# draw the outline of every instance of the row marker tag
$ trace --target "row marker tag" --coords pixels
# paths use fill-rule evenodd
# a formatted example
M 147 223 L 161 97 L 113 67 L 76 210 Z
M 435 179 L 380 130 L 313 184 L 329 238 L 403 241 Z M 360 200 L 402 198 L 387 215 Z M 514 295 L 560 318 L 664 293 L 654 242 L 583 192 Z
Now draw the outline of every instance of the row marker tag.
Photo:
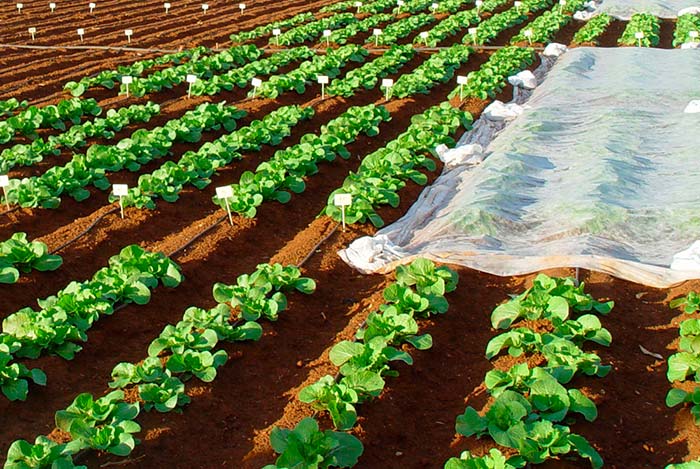
M 281 29 L 277 28 L 276 28 L 272 30 L 273 37 L 274 35 L 276 39 L 276 45 L 278 46 L 280 45 L 279 41 L 279 37 L 281 34 Z
M 464 85 L 466 85 L 469 79 L 465 76 L 460 75 L 458 76 L 457 77 L 457 84 L 459 85 L 460 89 L 460 102 L 463 101 L 463 93 Z
M 84 28 L 78 28 L 77 31 L 77 33 L 80 37 L 80 41 L 83 42 L 83 37 L 85 33 L 85 32 Z
M 392 89 L 394 84 L 394 80 L 392 79 L 384 78 L 386 79 L 382 79 L 381 86 L 385 88 L 386 88 L 386 92 L 385 97 L 386 101 L 389 101 L 391 94 Z
M 373 34 L 375 37 L 375 47 L 378 47 L 379 36 L 381 36 L 382 32 L 382 30 L 378 28 L 374 28 L 376 29 L 373 29 Z
M 641 40 L 645 37 L 644 32 L 639 31 L 634 33 L 634 35 L 638 42 L 638 47 L 642 47 Z
M 473 44 L 476 45 L 477 43 L 477 34 L 478 30 L 477 27 L 470 27 L 472 28 L 468 28 L 468 34 L 471 35 Z
M 341 209 L 342 228 L 344 232 L 346 228 L 345 211 L 345 207 L 352 205 L 352 195 L 348 193 L 339 193 L 334 195 L 334 205 L 340 207 Z
M 240 3 L 239 6 L 240 12 L 241 10 L 241 15 L 245 14 L 244 13 L 245 8 L 246 10 L 246 4 L 244 3 Z
M 423 38 L 424 44 L 427 48 L 428 44 L 429 33 L 428 31 L 424 31 L 420 33 L 420 37 L 422 40 Z
M 0 175 L 0 187 L 2 187 L 7 209 L 9 210 L 10 209 L 9 200 L 7 193 L 7 188 L 9 185 L 9 179 L 8 175 Z
M 533 31 L 532 29 L 528 29 L 523 32 L 524 37 L 526 37 L 528 41 L 529 44 L 532 45 L 532 41 Z
M 216 188 L 216 195 L 219 199 L 224 200 L 230 224 L 233 226 L 232 216 L 229 203 L 229 199 L 233 197 L 233 191 L 232 186 L 222 186 Z
M 29 26 L 28 31 L 30 34 L 33 42 L 35 40 L 35 36 L 37 31 L 36 28 L 37 27 L 30 27 Z
M 126 38 L 127 36 L 128 43 L 131 43 L 131 37 L 133 34 L 133 30 L 131 29 L 125 29 L 125 31 L 124 31 Z
M 322 99 L 325 99 L 325 85 L 329 83 L 329 76 L 323 75 L 318 75 L 317 78 L 319 84 L 321 84 L 322 88 Z
M 192 74 L 188 74 L 186 77 L 186 81 L 188 84 L 188 98 L 191 98 L 192 85 L 197 81 L 197 76 Z
M 126 75 L 121 77 L 121 83 L 125 85 L 126 89 L 126 96 L 128 99 L 129 95 L 129 85 L 134 82 L 133 81 L 133 77 L 131 76 L 126 76 Z
M 16 6 L 18 10 L 18 13 L 21 14 L 22 12 L 23 6 L 25 6 L 21 3 L 17 3 Z
M 49 2 L 49 7 L 51 12 L 53 13 L 55 11 L 56 7 L 56 3 L 52 2 L 50 4 Z
M 165 11 L 166 14 L 168 14 L 171 7 L 171 4 L 167 2 L 163 4 Z
M 439 4 L 437 3 L 432 3 L 431 8 L 433 12 L 433 14 L 435 14 L 439 7 Z
M 205 3 L 204 2 L 201 6 L 202 10 L 203 10 L 203 14 L 207 14 L 206 13 L 209 8 L 209 5 Z
M 257 90 L 262 84 L 262 80 L 258 78 L 253 78 L 251 81 L 251 83 L 253 87 L 253 98 L 257 97 L 256 96 Z
M 360 13 L 360 9 L 363 5 L 364 4 L 360 1 L 356 1 L 354 5 L 357 9 L 356 15 Z
M 93 13 L 95 8 L 96 8 L 96 4 L 94 2 L 90 2 L 88 6 L 89 6 L 89 12 L 92 13 Z
M 124 217 L 123 197 L 128 195 L 128 184 L 113 184 L 113 194 L 118 197 L 119 197 L 120 213 L 122 220 Z
M 326 39 L 327 47 L 330 47 L 330 38 L 332 34 L 332 31 L 328 29 L 327 29 L 323 31 L 323 37 L 327 38 Z

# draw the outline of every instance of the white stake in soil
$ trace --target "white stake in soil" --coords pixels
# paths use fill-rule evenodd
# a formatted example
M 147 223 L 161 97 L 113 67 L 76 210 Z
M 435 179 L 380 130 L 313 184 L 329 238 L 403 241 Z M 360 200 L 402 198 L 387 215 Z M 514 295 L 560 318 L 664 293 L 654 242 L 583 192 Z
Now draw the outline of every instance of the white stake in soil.
M 89 12 L 92 13 L 93 13 L 95 8 L 96 8 L 96 4 L 94 2 L 90 2 L 89 5 Z
M 468 78 L 465 76 L 460 76 L 462 75 L 458 76 L 457 77 L 457 84 L 459 85 L 459 89 L 460 103 L 464 99 L 463 95 L 464 87 L 468 82 Z
M 206 14 L 207 10 L 208 12 L 209 6 L 209 5 L 205 3 L 201 5 L 202 11 L 203 9 L 203 14 Z
M 528 42 L 531 46 L 532 42 L 533 31 L 532 29 L 528 29 L 523 32 L 524 37 L 526 37 L 528 41 Z
M 360 12 L 360 10 L 363 5 L 364 4 L 360 1 L 358 1 L 354 4 L 356 8 L 357 9 L 356 14 L 359 14 Z
M 33 42 L 35 39 L 35 35 L 37 31 L 35 27 L 31 27 L 27 29 L 30 34 Z
M 124 83 L 126 90 L 126 96 L 128 99 L 129 95 L 129 86 L 133 81 L 133 77 L 131 76 L 122 76 L 121 80 L 122 82 L 123 85 Z
M 327 38 L 326 39 L 327 47 L 331 46 L 330 45 L 330 38 L 332 34 L 332 31 L 328 29 L 327 29 L 323 31 L 323 37 Z
M 475 27 L 470 27 L 472 28 L 468 28 L 468 34 L 471 35 L 472 41 L 472 42 L 475 46 L 477 43 L 477 35 L 478 29 Z
M 229 221 L 231 226 L 233 226 L 232 216 L 229 203 L 229 199 L 233 197 L 233 190 L 231 186 L 222 186 L 216 188 L 216 195 L 219 199 L 224 200 L 226 209 L 228 215 Z
M 21 14 L 22 12 L 23 4 L 21 3 L 17 3 L 16 6 L 18 10 L 18 13 Z
M 276 39 L 276 45 L 278 46 L 280 45 L 279 41 L 279 37 L 281 34 L 281 29 L 277 28 L 276 28 L 272 30 L 273 37 L 274 35 Z
M 165 11 L 166 14 L 170 13 L 169 12 L 170 7 L 171 9 L 171 4 L 166 2 L 166 3 L 163 4 Z
M 425 31 L 424 31 L 420 33 L 420 38 L 423 39 L 424 44 L 427 48 L 428 44 L 429 32 Z
M 439 4 L 437 3 L 432 3 L 431 8 L 431 9 L 433 12 L 434 15 L 439 7 Z
M 126 38 L 127 36 L 128 43 L 131 43 L 131 38 L 133 34 L 133 30 L 131 29 L 125 29 L 125 31 L 124 31 Z
M 0 175 L 0 187 L 2 187 L 4 197 L 7 209 L 9 210 L 10 207 L 7 192 L 7 188 L 9 185 L 9 177 L 6 175 Z
M 256 96 L 257 90 L 262 84 L 262 80 L 261 80 L 258 78 L 253 78 L 251 81 L 251 83 L 253 87 L 253 98 L 257 97 Z
M 334 195 L 334 205 L 341 208 L 341 212 L 342 228 L 344 232 L 346 228 L 345 213 L 345 207 L 352 205 L 352 195 L 348 193 L 340 193 Z
M 85 30 L 82 28 L 78 28 L 77 31 L 77 33 L 80 37 L 80 41 L 83 42 L 83 38 L 85 33 Z
M 329 83 L 329 76 L 323 75 L 319 75 L 317 78 L 318 83 L 321 84 L 322 90 L 322 99 L 325 99 L 325 85 Z
M 240 12 L 241 10 L 241 15 L 245 14 L 244 13 L 245 8 L 246 10 L 246 5 L 244 3 L 240 3 L 239 6 Z
M 382 79 L 381 86 L 385 88 L 385 97 L 386 101 L 389 101 L 394 83 L 393 79 L 384 78 L 386 79 Z
M 121 217 L 123 220 L 124 216 L 123 197 L 128 195 L 128 184 L 113 184 L 113 194 L 119 198 L 120 212 Z
M 56 7 L 56 3 L 52 2 L 50 4 L 49 2 L 49 7 L 51 12 L 53 13 L 55 11 Z
M 642 47 L 642 45 L 641 41 L 645 36 L 644 37 L 644 32 L 638 31 L 640 32 L 635 32 L 635 38 L 636 38 L 638 43 L 638 47 Z
M 374 28 L 376 29 L 373 29 L 373 34 L 375 37 L 375 47 L 377 47 L 378 46 L 379 36 L 381 36 L 382 32 L 382 30 L 378 28 Z
M 186 81 L 188 84 L 188 98 L 191 98 L 192 85 L 197 81 L 197 76 L 192 74 L 188 74 L 186 77 Z

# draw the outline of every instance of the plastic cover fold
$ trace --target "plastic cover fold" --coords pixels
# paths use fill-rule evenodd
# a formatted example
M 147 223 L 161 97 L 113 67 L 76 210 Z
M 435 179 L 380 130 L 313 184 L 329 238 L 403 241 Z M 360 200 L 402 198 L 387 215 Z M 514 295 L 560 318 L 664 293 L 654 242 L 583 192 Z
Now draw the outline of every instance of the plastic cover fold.
M 700 54 L 692 50 L 576 48 L 562 55 L 518 115 L 488 144 L 484 144 L 484 161 L 477 165 L 444 166 L 443 174 L 429 187 L 401 220 L 380 230 L 374 238 L 358 240 L 340 255 L 348 262 L 364 272 L 385 272 L 418 256 L 460 265 L 503 276 L 518 275 L 556 267 L 579 267 L 599 271 L 650 286 L 665 287 L 700 275 L 700 207 L 700 114 L 683 112 L 690 101 L 699 98 Z M 460 141 L 472 143 L 468 135 Z
M 634 13 L 649 13 L 660 18 L 675 19 L 681 14 L 686 13 L 692 13 L 700 11 L 700 1 L 696 0 L 603 0 L 591 2 L 591 5 L 594 9 L 594 14 L 603 12 L 622 20 L 629 20 Z

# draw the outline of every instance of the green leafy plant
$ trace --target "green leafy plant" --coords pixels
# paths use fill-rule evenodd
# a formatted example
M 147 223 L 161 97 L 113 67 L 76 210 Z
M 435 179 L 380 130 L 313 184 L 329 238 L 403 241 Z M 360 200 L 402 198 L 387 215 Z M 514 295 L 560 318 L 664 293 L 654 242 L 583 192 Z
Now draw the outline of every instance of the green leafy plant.
M 31 270 L 46 271 L 55 271 L 62 263 L 62 258 L 57 255 L 48 254 L 48 248 L 44 243 L 36 241 L 28 241 L 26 233 L 19 232 L 12 235 L 10 239 L 0 243 L 0 283 L 14 283 L 19 279 L 20 271 L 28 274 Z
M 3 469 L 41 469 L 45 468 L 56 469 L 87 469 L 87 466 L 75 466 L 72 459 L 71 455 L 66 449 L 66 444 L 59 444 L 43 436 L 36 437 L 34 445 L 24 440 L 18 440 L 12 443 L 8 450 L 7 459 Z

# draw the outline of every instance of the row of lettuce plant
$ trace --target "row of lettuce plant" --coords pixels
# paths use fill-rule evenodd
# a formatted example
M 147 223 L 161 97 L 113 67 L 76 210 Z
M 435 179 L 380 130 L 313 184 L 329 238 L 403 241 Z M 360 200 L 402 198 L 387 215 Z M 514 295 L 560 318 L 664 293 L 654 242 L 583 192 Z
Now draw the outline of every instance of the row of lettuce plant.
M 137 171 L 142 165 L 169 154 L 172 145 L 177 142 L 199 142 L 204 131 L 217 130 L 221 128 L 231 130 L 235 128 L 236 122 L 243 114 L 236 107 L 219 104 L 203 103 L 179 118 L 168 121 L 165 125 L 151 130 L 139 129 L 126 138 L 113 145 L 94 144 L 90 146 L 84 154 L 75 154 L 67 164 L 53 167 L 41 175 L 20 179 L 11 179 L 7 192 L 10 203 L 25 207 L 55 208 L 60 204 L 61 196 L 67 194 L 78 201 L 86 200 L 91 194 L 85 187 L 91 184 L 102 190 L 106 190 L 110 185 L 105 172 L 114 172 L 122 170 Z
M 201 190 L 210 184 L 210 178 L 218 169 L 243 158 L 243 152 L 260 150 L 262 145 L 277 146 L 290 135 L 292 128 L 302 121 L 310 119 L 314 113 L 313 108 L 293 105 L 280 108 L 268 114 L 262 120 L 255 120 L 248 125 L 225 135 L 211 142 L 206 143 L 196 151 L 187 151 L 177 162 L 168 161 L 152 173 L 141 175 L 136 186 L 129 189 L 128 195 L 122 198 L 122 205 L 155 209 L 155 198 L 160 198 L 168 202 L 175 202 L 186 185 L 191 185 Z M 113 195 L 111 200 L 115 200 Z
M 10 400 L 25 400 L 28 390 L 28 378 L 43 386 L 46 380 L 45 374 L 37 369 L 29 371 L 22 365 L 11 362 L 15 358 L 35 359 L 47 353 L 57 355 L 69 361 L 83 348 L 79 344 L 87 341 L 87 332 L 102 316 L 114 314 L 116 304 L 147 304 L 150 300 L 152 291 L 159 283 L 167 287 L 176 287 L 182 280 L 179 266 L 162 254 L 148 252 L 136 245 L 125 247 L 118 255 L 110 257 L 108 266 L 97 271 L 90 280 L 81 282 L 73 281 L 53 296 L 37 301 L 39 310 L 29 307 L 23 308 L 5 318 L 2 323 L 0 338 L 3 355 L 0 373 L 0 388 Z
M 0 100 L 0 117 L 11 116 L 19 110 L 26 108 L 30 104 L 25 100 L 19 101 L 18 99 L 13 97 L 6 100 Z
M 384 107 L 372 104 L 360 107 L 352 107 L 342 114 L 321 127 L 319 134 L 310 133 L 301 137 L 299 144 L 277 151 L 271 159 L 260 164 L 254 172 L 247 171 L 242 174 L 238 183 L 231 185 L 233 196 L 227 200 L 229 209 L 245 217 L 255 217 L 258 208 L 264 201 L 275 200 L 283 204 L 291 200 L 291 193 L 302 193 L 306 187 L 304 178 L 317 173 L 319 163 L 332 161 L 339 156 L 346 159 L 351 155 L 345 146 L 355 141 L 361 133 L 371 137 L 378 135 L 380 123 L 390 120 L 391 116 Z M 226 201 L 214 197 L 214 202 L 222 207 L 226 207 Z
M 0 283 L 11 284 L 17 282 L 21 273 L 28 273 L 33 270 L 40 271 L 53 271 L 59 268 L 62 263 L 62 258 L 58 255 L 49 254 L 49 250 L 45 243 L 38 241 L 29 241 L 26 234 L 27 233 L 19 232 L 13 234 L 10 238 L 0 243 Z
M 373 44 L 387 46 L 395 44 L 398 40 L 408 36 L 413 33 L 418 29 L 437 21 L 433 15 L 424 13 L 408 16 L 388 25 L 378 37 L 371 37 L 366 40 L 366 44 Z
M 605 13 L 601 13 L 592 18 L 581 28 L 577 32 L 574 36 L 572 42 L 575 44 L 591 44 L 598 45 L 598 39 L 607 29 L 613 20 L 613 17 Z
M 66 122 L 78 125 L 84 116 L 98 116 L 103 111 L 94 99 L 85 100 L 73 98 L 71 99 L 61 100 L 58 104 L 39 107 L 35 106 L 30 106 L 0 122 L 0 145 L 11 141 L 19 134 L 32 139 L 37 138 L 37 129 L 50 128 L 61 130 L 66 130 Z
M 47 156 L 60 154 L 60 148 L 78 148 L 86 144 L 86 139 L 91 138 L 113 139 L 116 133 L 133 123 L 147 123 L 154 116 L 160 113 L 160 105 L 149 102 L 144 105 L 133 105 L 116 109 L 109 109 L 106 113 L 104 118 L 98 117 L 84 123 L 71 126 L 66 132 L 56 135 L 51 135 L 46 138 L 38 137 L 30 143 L 20 143 L 4 149 L 0 153 L 0 173 L 5 173 L 17 166 L 31 166 L 40 162 Z
M 104 70 L 93 76 L 84 77 L 77 81 L 69 81 L 64 86 L 64 90 L 68 91 L 75 97 L 81 96 L 92 87 L 98 85 L 107 89 L 112 89 L 120 84 L 123 76 L 139 77 L 145 72 L 155 67 L 166 65 L 172 63 L 176 65 L 188 60 L 197 60 L 200 56 L 210 53 L 208 49 L 202 46 L 198 46 L 194 48 L 160 56 L 153 59 L 147 59 L 135 62 L 129 65 L 118 66 L 115 70 Z
M 132 363 L 124 362 L 115 365 L 109 386 L 115 390 L 98 399 L 88 393 L 81 394 L 65 409 L 57 412 L 55 417 L 56 427 L 70 435 L 72 441 L 57 443 L 44 436 L 38 436 L 33 444 L 21 439 L 13 442 L 9 449 L 4 469 L 57 469 L 86 468 L 74 465 L 73 458 L 78 452 L 88 449 L 100 450 L 119 456 L 128 456 L 139 442 L 133 435 L 142 429 L 135 420 L 141 409 L 165 413 L 180 409 L 191 401 L 185 390 L 185 382 L 192 378 L 211 383 L 216 377 L 218 368 L 226 362 L 228 357 L 224 350 L 213 350 L 222 342 L 258 340 L 262 335 L 261 319 L 275 321 L 287 305 L 286 292 L 295 291 L 310 295 L 315 289 L 315 281 L 302 276 L 298 267 L 275 264 L 260 264 L 252 274 L 240 275 L 234 285 L 218 283 L 213 287 L 213 295 L 218 304 L 210 310 L 192 306 L 185 311 L 181 320 L 176 325 L 167 325 L 156 339 L 148 346 L 148 355 L 144 360 Z
M 331 193 L 324 214 L 339 222 L 342 218 L 341 210 L 333 203 L 336 193 L 352 194 L 352 204 L 345 208 L 345 222 L 349 224 L 370 222 L 377 227 L 383 226 L 384 222 L 376 211 L 380 205 L 389 205 L 396 208 L 399 204 L 399 192 L 409 180 L 422 185 L 427 182 L 427 177 L 418 170 L 436 171 L 437 165 L 428 155 L 440 144 L 454 146 L 455 142 L 452 137 L 460 128 L 468 129 L 472 120 L 470 114 L 454 108 L 448 103 L 443 103 L 412 117 L 410 126 L 401 134 L 382 148 L 364 157 L 357 171 L 349 174 L 342 186 Z
M 676 22 L 676 25 L 674 31 L 673 46 L 678 47 L 683 44 L 686 43 L 698 42 L 700 39 L 696 33 L 695 37 L 691 37 L 691 32 L 700 33 L 700 14 L 692 14 L 688 13 L 679 16 Z
M 547 11 L 535 19 L 525 27 L 520 30 L 520 32 L 511 39 L 511 44 L 527 41 L 531 43 L 538 43 L 545 44 L 551 41 L 559 30 L 572 20 L 572 13 L 582 8 L 586 0 L 568 0 L 565 5 L 557 4 Z M 526 37 L 525 31 L 529 31 L 530 37 Z
M 486 374 L 484 381 L 491 399 L 487 410 L 480 412 L 470 406 L 457 419 L 455 428 L 457 433 L 467 437 L 488 435 L 500 446 L 514 449 L 518 452 L 507 460 L 498 449 L 492 449 L 488 455 L 477 457 L 466 451 L 458 458 L 451 458 L 445 465 L 445 469 L 464 469 L 478 467 L 520 468 L 530 464 L 538 464 L 561 455 L 575 453 L 588 460 L 595 469 L 602 467 L 603 461 L 599 454 L 585 438 L 572 432 L 569 425 L 574 419 L 574 412 L 590 422 L 597 418 L 597 409 L 594 403 L 578 389 L 564 387 L 577 375 L 605 377 L 611 366 L 601 364 L 600 357 L 581 348 L 584 343 L 589 342 L 608 347 L 613 339 L 607 329 L 603 328 L 596 314 L 607 315 L 614 306 L 612 301 L 598 302 L 584 291 L 584 284 L 576 285 L 573 278 L 553 278 L 540 274 L 535 279 L 532 287 L 497 307 L 492 313 L 491 320 L 494 329 L 511 329 L 493 338 L 487 345 L 486 358 L 493 359 L 505 349 L 511 357 L 521 357 L 521 362 L 506 370 L 494 369 Z M 529 366 L 531 360 L 522 354 L 538 354 L 541 366 Z
M 618 41 L 618 44 L 622 45 L 631 46 L 654 47 L 658 45 L 660 40 L 660 22 L 658 18 L 651 14 L 645 13 L 634 13 L 631 18 Z M 637 38 L 635 33 L 643 33 L 643 38 Z
M 263 37 L 272 33 L 273 29 L 282 29 L 314 20 L 315 16 L 309 12 L 304 12 L 287 19 L 271 22 L 257 27 L 251 30 L 237 33 L 230 35 L 230 40 L 234 43 L 242 43 Z
M 187 75 L 193 74 L 200 79 L 209 79 L 219 72 L 235 69 L 259 58 L 264 52 L 253 45 L 241 45 L 232 47 L 215 55 L 205 56 L 183 64 L 159 70 L 145 77 L 135 77 L 128 86 L 129 93 L 134 96 L 140 97 L 150 93 L 158 92 L 165 88 L 170 89 L 185 82 Z M 126 93 L 126 84 L 121 84 L 120 92 Z
M 335 15 L 301 25 L 285 31 L 276 37 L 270 38 L 269 43 L 271 45 L 287 46 L 295 44 L 301 44 L 305 42 L 314 40 L 320 37 L 324 30 L 333 30 L 357 23 L 358 20 L 353 13 L 340 13 Z
M 479 8 L 473 8 L 468 10 L 456 12 L 448 16 L 432 29 L 428 31 L 428 38 L 422 38 L 419 36 L 414 39 L 414 43 L 421 42 L 431 47 L 435 47 L 448 36 L 453 36 L 471 26 L 480 23 L 481 19 L 480 15 L 484 13 L 491 13 L 509 2 L 506 0 L 485 0 Z M 438 11 L 442 11 L 446 8 L 451 11 L 448 4 L 441 2 Z M 454 3 L 462 4 L 461 0 Z
M 332 31 L 331 35 L 327 41 L 339 45 L 343 45 L 347 43 L 349 38 L 353 37 L 360 33 L 364 33 L 380 25 L 380 24 L 389 22 L 394 18 L 391 14 L 385 13 L 381 13 L 370 16 L 359 21 L 348 25 L 346 27 Z M 327 43 L 324 39 L 323 44 Z
M 672 387 L 667 394 L 666 403 L 667 407 L 674 407 L 679 405 L 688 406 L 696 424 L 700 426 L 700 385 L 696 385 L 700 380 L 700 320 L 696 314 L 700 309 L 700 294 L 691 291 L 687 296 L 675 299 L 670 304 L 671 308 L 681 308 L 686 315 L 692 315 L 689 319 L 682 320 L 679 330 L 680 340 L 678 344 L 678 352 L 668 358 L 667 380 L 671 383 L 679 383 L 677 387 Z
M 445 295 L 456 289 L 458 278 L 455 272 L 446 267 L 438 267 L 428 259 L 418 259 L 406 266 L 396 268 L 396 280 L 383 291 L 384 302 L 378 310 L 370 313 L 363 327 L 358 330 L 355 341 L 344 340 L 331 347 L 329 360 L 340 369 L 337 377 L 327 375 L 301 390 L 298 397 L 300 401 L 310 404 L 314 410 L 328 413 L 336 429 L 342 431 L 320 431 L 317 421 L 311 417 L 304 419 L 293 430 L 273 428 L 270 438 L 272 447 L 279 455 L 274 465 L 268 465 L 263 469 L 277 469 L 293 467 L 354 467 L 363 451 L 363 445 L 353 435 L 343 432 L 353 429 L 357 420 L 357 405 L 377 398 L 386 386 L 385 378 L 399 376 L 390 363 L 399 361 L 411 365 L 414 361 L 406 349 L 407 344 L 418 350 L 426 350 L 432 347 L 432 337 L 428 334 L 419 335 L 418 319 L 446 313 L 449 305 Z
M 519 6 L 514 6 L 507 10 L 496 14 L 481 22 L 476 27 L 476 32 L 473 34 L 468 34 L 463 37 L 462 42 L 470 44 L 485 44 L 496 38 L 501 32 L 516 25 L 524 23 L 529 20 L 528 13 L 536 13 L 549 7 L 553 4 L 553 0 L 523 0 Z

